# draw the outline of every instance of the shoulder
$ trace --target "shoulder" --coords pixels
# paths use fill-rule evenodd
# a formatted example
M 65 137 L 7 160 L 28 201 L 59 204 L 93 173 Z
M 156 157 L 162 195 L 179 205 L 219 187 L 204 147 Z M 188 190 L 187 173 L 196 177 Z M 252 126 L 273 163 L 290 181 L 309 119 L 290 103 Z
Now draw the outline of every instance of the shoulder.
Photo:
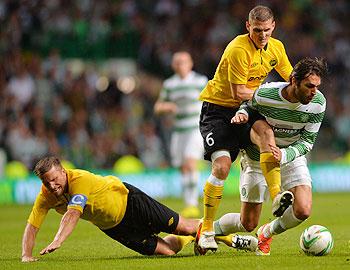
M 250 51 L 255 48 L 252 44 L 247 34 L 244 35 L 240 35 L 236 37 L 227 45 L 226 50 L 226 51 L 230 51 L 241 52 L 241 53 L 245 52 Z
M 283 86 L 289 83 L 281 82 L 268 82 L 263 84 L 257 89 L 256 93 L 257 92 L 259 95 L 263 95 L 265 93 L 279 93 L 279 89 Z
M 230 44 L 238 46 L 243 46 L 241 45 L 245 46 L 250 44 L 250 40 L 248 34 L 241 34 L 243 35 L 239 35 L 234 38 L 230 43 Z
M 208 81 L 208 77 L 204 75 L 194 71 L 193 74 L 194 78 L 199 81 L 206 81 L 204 82 Z
M 259 104 L 259 102 L 266 102 L 267 100 L 282 101 L 282 99 L 280 95 L 280 89 L 289 84 L 285 82 L 269 82 L 263 84 L 256 90 L 255 94 L 255 98 Z
M 269 40 L 269 44 L 275 47 L 280 48 L 284 48 L 284 44 L 282 43 L 283 42 L 275 38 L 271 37 Z
M 326 106 L 326 99 L 324 95 L 319 91 L 317 90 L 316 94 L 313 99 L 312 98 L 311 104 L 315 105 L 319 105 L 320 108 L 319 109 L 320 111 L 324 111 Z
M 175 74 L 173 75 L 165 80 L 164 80 L 163 84 L 163 88 L 167 88 L 172 87 L 176 82 L 177 84 L 178 78 L 179 77 Z
M 279 57 L 282 57 L 286 55 L 286 53 L 285 48 L 283 44 L 280 40 L 274 38 L 270 38 L 268 47 L 268 51 L 269 51 L 273 54 Z
M 90 178 L 94 176 L 94 174 L 88 171 L 79 169 L 68 169 L 66 170 L 67 174 L 68 182 L 73 182 L 79 179 L 86 178 Z

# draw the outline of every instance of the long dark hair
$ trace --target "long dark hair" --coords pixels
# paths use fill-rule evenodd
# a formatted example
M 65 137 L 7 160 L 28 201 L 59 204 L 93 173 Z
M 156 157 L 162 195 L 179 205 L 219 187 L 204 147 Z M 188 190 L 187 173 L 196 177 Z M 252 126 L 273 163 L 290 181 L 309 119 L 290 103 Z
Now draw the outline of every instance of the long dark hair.
M 328 70 L 327 64 L 324 58 L 305 58 L 301 60 L 295 65 L 290 78 L 294 77 L 298 85 L 301 81 L 306 78 L 312 74 L 314 74 L 322 78 L 327 74 Z

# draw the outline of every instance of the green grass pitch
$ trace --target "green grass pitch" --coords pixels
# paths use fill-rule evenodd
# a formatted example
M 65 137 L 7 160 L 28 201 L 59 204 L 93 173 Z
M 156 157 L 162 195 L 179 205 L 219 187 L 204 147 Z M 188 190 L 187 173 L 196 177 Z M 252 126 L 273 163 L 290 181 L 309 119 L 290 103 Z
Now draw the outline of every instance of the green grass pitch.
M 39 251 L 51 242 L 57 230 L 61 216 L 54 211 L 50 212 L 38 234 L 34 254 L 41 258 L 38 262 L 27 264 L 20 263 L 22 235 L 31 206 L 18 206 L 12 205 L 0 206 L 0 269 L 48 269 L 52 270 L 61 269 L 144 269 L 199 269 L 203 270 L 210 269 L 303 269 L 350 269 L 350 193 L 335 193 L 333 194 L 314 194 L 312 216 L 303 224 L 285 233 L 275 237 L 272 246 L 271 256 L 256 256 L 252 253 L 233 250 L 221 244 L 216 254 L 212 253 L 199 257 L 193 256 L 193 244 L 189 245 L 177 255 L 172 257 L 148 257 L 142 256 L 126 248 L 109 238 L 88 222 L 81 220 L 73 233 L 66 241 L 60 249 L 51 254 L 43 256 L 38 255 Z M 334 249 L 329 255 L 322 257 L 310 257 L 303 254 L 299 247 L 299 236 L 306 227 L 315 224 L 325 225 L 332 233 L 334 240 Z M 240 206 L 238 197 L 224 197 L 220 206 L 218 215 L 225 213 L 238 211 Z M 182 202 L 178 199 L 168 199 L 162 202 L 178 211 L 182 208 Z M 270 203 L 266 203 L 262 214 L 261 223 L 265 223 L 271 218 L 270 211 Z

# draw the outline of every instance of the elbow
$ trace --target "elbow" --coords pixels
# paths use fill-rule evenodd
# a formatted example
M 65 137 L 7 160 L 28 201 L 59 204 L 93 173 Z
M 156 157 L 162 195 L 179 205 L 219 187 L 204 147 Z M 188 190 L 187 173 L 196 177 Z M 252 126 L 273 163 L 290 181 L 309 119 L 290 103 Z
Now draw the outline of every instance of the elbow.
M 158 115 L 160 112 L 159 103 L 157 103 L 155 104 L 153 109 L 154 113 Z
M 73 219 L 78 220 L 80 217 L 82 213 L 78 210 L 76 209 L 68 209 L 68 212 L 67 210 L 66 215 Z
M 245 95 L 241 93 L 236 93 L 234 97 L 235 99 L 240 101 L 241 102 L 245 100 Z

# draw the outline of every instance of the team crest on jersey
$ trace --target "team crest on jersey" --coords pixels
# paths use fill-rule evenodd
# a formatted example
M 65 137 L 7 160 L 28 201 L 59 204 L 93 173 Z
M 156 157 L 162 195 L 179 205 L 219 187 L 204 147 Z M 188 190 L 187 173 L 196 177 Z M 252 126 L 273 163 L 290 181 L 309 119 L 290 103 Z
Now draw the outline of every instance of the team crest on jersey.
M 303 124 L 304 123 L 308 122 L 309 118 L 309 116 L 305 114 L 304 114 L 300 116 L 300 120 Z
M 252 68 L 258 65 L 258 64 L 259 63 L 255 62 L 253 63 L 252 63 L 250 67 Z
M 245 187 L 242 187 L 241 192 L 242 197 L 247 197 L 247 192 Z
M 171 217 L 168 221 L 168 226 L 171 226 L 174 222 L 174 217 Z
M 269 66 L 273 66 L 272 67 L 276 65 L 277 64 L 277 60 L 273 59 L 271 60 L 270 60 L 269 64 L 271 65 Z

